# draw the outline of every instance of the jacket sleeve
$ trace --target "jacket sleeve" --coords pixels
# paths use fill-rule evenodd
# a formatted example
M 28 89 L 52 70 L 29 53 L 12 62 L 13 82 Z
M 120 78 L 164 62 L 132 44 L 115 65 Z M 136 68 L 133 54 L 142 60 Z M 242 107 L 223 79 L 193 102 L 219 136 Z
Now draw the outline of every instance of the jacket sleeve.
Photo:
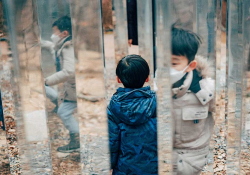
M 117 163 L 119 151 L 120 143 L 120 133 L 119 128 L 115 121 L 114 120 L 112 113 L 108 110 L 108 120 L 109 136 L 109 141 L 111 164 L 111 169 L 115 168 L 115 167 Z
M 127 13 L 128 29 L 128 39 L 135 39 L 136 36 L 135 31 L 136 33 L 135 29 L 135 25 L 137 25 L 137 9 L 136 0 L 127 0 Z M 137 29 L 137 26 L 136 27 Z
M 75 63 L 74 52 L 73 47 L 67 47 L 69 48 L 65 48 L 62 50 L 63 62 L 63 69 L 60 71 L 46 78 L 45 83 L 46 81 L 46 85 L 51 86 L 61 83 L 62 83 L 72 78 L 74 78 L 75 74 Z

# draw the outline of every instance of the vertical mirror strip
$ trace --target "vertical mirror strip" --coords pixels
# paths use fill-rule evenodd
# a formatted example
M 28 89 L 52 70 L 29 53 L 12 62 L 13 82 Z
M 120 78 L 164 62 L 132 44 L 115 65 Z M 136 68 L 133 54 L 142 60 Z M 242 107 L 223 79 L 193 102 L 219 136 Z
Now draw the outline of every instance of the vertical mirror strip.
M 226 87 L 227 77 L 226 75 L 227 71 L 226 62 L 227 64 L 226 49 L 226 31 L 223 31 L 222 26 L 223 21 L 227 19 L 222 15 L 227 12 L 225 8 L 222 8 L 227 4 L 221 0 L 216 0 L 216 14 L 217 18 L 216 29 L 216 45 L 215 50 L 216 62 L 216 84 L 215 111 L 215 115 L 214 119 L 215 119 L 214 133 L 212 141 L 211 147 L 213 151 L 209 153 L 213 153 L 213 160 L 208 159 L 208 163 L 209 167 L 208 169 L 209 173 L 226 173 L 226 160 L 227 156 L 226 145 L 226 133 L 227 131 L 225 123 L 226 121 Z
M 43 78 L 40 69 L 40 54 L 39 37 L 36 5 L 35 1 L 28 0 L 26 1 L 5 1 L 5 7 L 8 12 L 6 16 L 9 28 L 9 32 L 14 64 L 14 79 L 17 79 L 17 85 L 19 89 L 20 97 L 17 102 L 16 109 L 18 113 L 21 112 L 18 117 L 22 117 L 23 129 L 19 130 L 23 136 L 24 141 L 26 141 L 25 145 L 24 154 L 29 161 L 30 170 L 35 174 L 38 173 L 52 173 L 49 143 L 47 129 L 47 120 L 45 108 L 45 95 L 38 92 L 43 92 Z
M 115 18 L 114 12 L 113 8 L 114 8 L 112 0 L 102 0 L 102 16 L 103 36 L 103 42 L 104 40 L 103 47 L 105 63 L 104 67 L 106 82 L 106 86 L 107 92 L 106 96 L 108 100 L 109 101 L 114 93 L 115 93 L 117 87 L 116 78 L 116 73 L 115 48 L 115 34 L 114 30 L 115 26 L 114 27 L 115 22 L 114 18 Z
M 146 1 L 137 0 L 137 4 L 138 32 L 138 37 L 139 53 L 148 63 L 150 67 L 151 72 L 150 73 L 150 80 L 149 84 L 151 85 L 151 89 L 153 84 L 152 82 L 154 73 L 153 47 L 154 49 L 153 42 L 153 15 L 152 4 L 152 0 L 144 0 Z
M 45 90 L 47 98 L 46 105 L 48 112 L 48 125 L 51 144 L 51 153 L 53 172 L 59 174 L 77 174 L 81 171 L 80 164 L 80 149 L 78 117 L 76 112 L 77 105 L 76 101 L 75 78 L 75 62 L 74 49 L 72 41 L 71 28 L 70 5 L 69 0 L 39 0 L 37 3 L 37 7 L 41 38 L 41 48 L 42 56 L 41 58 L 42 72 L 45 78 L 45 84 L 46 82 Z M 57 36 L 59 36 L 59 41 L 55 41 Z
M 228 105 L 227 128 L 227 153 L 228 151 L 227 158 L 227 174 L 238 174 L 240 171 L 240 158 L 241 136 L 241 120 L 242 112 L 241 108 L 242 102 L 242 83 L 243 69 L 242 69 L 244 61 L 243 52 L 243 46 L 242 23 L 242 19 L 241 21 L 242 13 L 242 1 L 234 0 L 230 0 L 228 3 L 228 35 L 227 39 L 228 73 Z
M 113 4 L 115 16 L 113 19 L 113 23 L 115 30 L 114 28 L 115 34 L 115 55 L 116 63 L 128 54 L 128 40 L 127 17 L 127 13 L 126 8 L 127 10 L 126 0 L 113 0 Z
M 249 86 L 250 88 L 249 79 L 250 76 L 249 71 L 249 63 L 250 65 L 249 58 L 249 53 L 250 32 L 249 34 L 250 24 L 250 20 L 249 22 L 250 16 L 250 10 L 249 12 L 250 6 L 250 2 L 246 0 L 242 0 L 243 6 L 242 22 L 243 26 L 243 52 L 244 56 L 243 73 L 243 77 L 242 108 L 242 117 L 241 144 L 241 151 L 240 170 L 240 174 L 245 174 L 249 173 L 249 168 L 250 162 L 249 157 L 250 129 L 250 103 L 249 99 L 250 95 Z
M 165 174 L 172 174 L 172 149 L 173 145 L 172 140 L 173 139 L 172 134 L 173 125 L 171 116 L 171 107 L 172 99 L 171 101 L 172 96 L 170 91 L 171 85 L 169 77 L 169 69 L 171 65 L 171 30 L 170 32 L 171 26 L 171 10 L 172 6 L 171 1 L 160 0 L 155 2 L 155 6 L 156 20 L 156 51 L 157 59 L 156 57 L 157 64 L 156 73 L 157 85 L 158 89 L 157 94 L 157 117 L 158 151 L 158 174 L 162 175 Z
M 17 58 L 17 49 L 15 44 L 14 46 L 16 33 L 14 31 L 15 25 L 14 16 L 10 14 L 13 10 L 13 4 L 9 3 L 11 2 L 2 0 L 3 7 L 4 13 L 4 19 L 6 23 L 7 27 L 7 33 L 6 35 L 9 42 L 9 47 L 11 51 L 11 54 L 6 56 L 5 61 L 3 58 L 3 75 L 1 81 L 2 99 L 4 110 L 5 122 L 5 126 L 7 126 L 7 133 L 9 125 L 12 129 L 16 129 L 16 131 L 11 134 L 6 135 L 7 139 L 12 142 L 7 142 L 10 148 L 14 143 L 16 148 L 12 151 L 9 149 L 8 151 L 10 159 L 10 169 L 11 173 L 16 174 L 20 173 L 27 174 L 31 173 L 28 158 L 28 151 L 26 143 L 24 124 L 23 118 L 21 114 L 20 92 L 18 84 L 18 79 L 15 75 L 19 75 L 16 62 Z M 8 126 L 8 121 L 10 123 Z
M 106 113 L 107 104 L 105 97 L 106 92 L 105 88 L 104 69 L 103 44 L 101 9 L 101 1 L 99 0 L 86 1 L 72 0 L 71 5 L 73 31 L 74 45 L 79 47 L 75 48 L 75 52 L 78 56 L 78 60 L 76 63 L 76 81 L 78 109 L 78 113 L 80 126 L 81 144 L 81 152 L 82 174 L 109 174 L 109 152 L 108 145 L 107 112 Z
M 7 30 L 6 21 L 4 18 L 3 4 L 1 0 L 0 3 L 0 30 L 1 34 L 0 39 L 0 97 L 1 103 L 0 108 L 0 124 L 1 122 L 0 129 L 0 161 L 1 159 L 0 168 L 0 174 L 9 174 L 11 173 L 10 168 L 10 160 L 9 158 L 11 154 L 9 154 L 9 147 L 11 146 L 15 148 L 13 152 L 17 153 L 17 149 L 19 149 L 13 145 L 17 143 L 17 139 L 15 136 L 16 132 L 8 132 L 11 131 L 16 131 L 14 117 L 7 119 L 7 115 L 9 108 L 7 108 L 11 105 L 5 105 L 6 101 L 5 92 L 6 94 L 6 84 L 4 81 L 7 77 L 9 78 L 10 76 L 7 76 L 4 70 L 6 66 L 5 65 L 9 58 L 10 51 L 9 48 L 9 43 L 7 39 Z M 18 155 L 14 157 L 18 158 Z M 10 84 L 8 80 L 8 85 Z M 13 167 L 13 163 L 12 162 L 12 167 Z M 4 113 L 5 115 L 6 117 L 4 117 Z M 15 164 L 14 167 L 16 167 Z
M 5 123 L 6 123 L 5 120 L 3 112 L 2 103 L 2 99 L 0 96 L 1 103 L 0 108 L 0 125 L 1 123 L 0 130 L 0 161 L 1 159 L 0 168 L 0 174 L 10 174 L 10 167 L 9 158 L 7 142 Z M 0 41 L 1 45 L 0 50 L 0 85 L 1 92 L 2 90 L 3 89 L 1 86 L 3 78 L 4 80 L 3 75 L 4 77 L 2 58 L 3 58 L 2 49 L 7 46 L 3 46 L 3 41 Z M 0 91 L 1 95 L 3 95 L 2 94 Z M 7 123 L 8 125 L 8 122 Z

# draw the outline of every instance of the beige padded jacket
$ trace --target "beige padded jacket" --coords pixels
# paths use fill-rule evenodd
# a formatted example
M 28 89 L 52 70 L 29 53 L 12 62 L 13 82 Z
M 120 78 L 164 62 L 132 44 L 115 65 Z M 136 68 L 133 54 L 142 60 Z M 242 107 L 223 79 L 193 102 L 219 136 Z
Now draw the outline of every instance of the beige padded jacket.
M 210 139 L 213 131 L 214 121 L 212 117 L 212 114 L 214 106 L 215 82 L 211 77 L 214 71 L 211 65 L 207 59 L 200 56 L 196 56 L 197 66 L 197 70 L 203 78 L 199 81 L 201 90 L 196 94 L 188 90 L 192 82 L 193 76 L 193 71 L 189 72 L 182 86 L 177 88 L 172 89 L 173 96 L 177 96 L 173 101 L 173 112 L 174 122 L 173 135 L 174 133 L 173 141 L 175 149 L 200 149 L 205 147 L 209 145 Z M 198 123 L 193 121 L 198 119 Z
M 57 72 L 46 78 L 45 83 L 46 81 L 46 85 L 51 86 L 61 83 L 65 84 L 64 85 L 62 95 L 63 93 L 63 99 L 60 100 L 75 101 L 76 101 L 76 93 L 75 74 L 75 61 L 74 50 L 72 42 L 72 40 L 64 42 L 67 38 L 66 38 L 61 41 L 55 46 L 55 51 L 57 51 L 57 54 L 60 60 L 61 70 Z

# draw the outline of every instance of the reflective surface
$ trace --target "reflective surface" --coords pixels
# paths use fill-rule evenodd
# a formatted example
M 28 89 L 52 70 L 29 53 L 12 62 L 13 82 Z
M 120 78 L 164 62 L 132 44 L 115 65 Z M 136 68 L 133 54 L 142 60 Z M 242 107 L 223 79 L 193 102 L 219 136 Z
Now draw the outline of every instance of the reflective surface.
M 227 155 L 226 146 L 226 134 L 227 130 L 226 125 L 226 88 L 227 76 L 226 78 L 227 71 L 226 62 L 227 64 L 226 49 L 226 31 L 223 31 L 222 24 L 223 20 L 227 20 L 222 17 L 222 13 L 227 13 L 227 11 L 224 11 L 225 2 L 220 1 L 216 1 L 216 20 L 217 18 L 216 27 L 216 45 L 215 49 L 216 57 L 216 97 L 215 120 L 214 135 L 212 139 L 211 147 L 213 151 L 211 151 L 209 156 L 208 165 L 209 165 L 208 170 L 211 174 L 219 172 L 224 173 L 226 172 L 226 160 Z
M 150 80 L 149 84 L 153 87 L 154 64 L 153 51 L 154 48 L 153 43 L 154 45 L 153 38 L 153 13 L 152 8 L 153 10 L 152 3 L 153 3 L 152 0 L 147 0 L 143 1 L 137 1 L 137 6 L 138 26 L 138 37 L 139 53 L 148 63 L 150 66 L 150 71 L 151 69 L 150 76 Z
M 71 31 L 70 6 L 69 0 L 59 0 L 61 1 L 54 0 L 50 1 L 46 0 L 39 0 L 37 5 L 41 38 L 41 46 L 42 58 L 41 56 L 42 72 L 46 83 L 45 90 L 47 98 L 46 103 L 48 114 L 48 124 L 51 147 L 51 154 L 53 170 L 53 173 L 59 174 L 66 173 L 66 174 L 77 173 L 81 171 L 80 164 L 80 148 L 79 125 L 77 111 L 75 73 L 75 59 L 73 43 L 71 37 Z M 67 31 L 69 36 L 62 36 L 60 41 L 53 43 L 51 36 L 54 34 L 59 35 L 54 31 L 56 26 L 60 30 L 59 33 Z M 69 27 L 68 31 L 65 26 Z
M 112 0 L 102 0 L 102 12 L 103 32 L 103 51 L 105 62 L 105 66 L 104 66 L 106 86 L 107 92 L 106 96 L 109 101 L 115 92 L 117 88 L 116 74 L 115 72 L 116 68 L 115 53 L 115 33 L 114 28 L 115 30 L 115 17 L 113 9 L 114 9 L 113 5 Z M 120 31 L 116 31 L 117 32 L 119 32 Z
M 173 140 L 172 136 L 173 132 L 173 123 L 171 111 L 172 103 L 171 96 L 171 85 L 169 79 L 169 69 L 171 65 L 171 43 L 167 41 L 171 41 L 171 11 L 172 3 L 169 1 L 161 0 L 159 1 L 155 1 L 156 31 L 157 32 L 156 37 L 156 56 L 157 54 L 156 61 L 157 65 L 156 70 L 156 80 L 158 89 L 157 94 L 157 132 L 158 138 L 157 136 L 158 142 L 158 172 L 160 175 L 165 174 L 172 174 L 172 154 Z
M 202 1 L 192 0 L 174 0 L 170 1 L 162 0 L 137 0 L 137 14 L 138 46 L 128 47 L 128 13 L 127 0 L 21 0 L 2 0 L 5 25 L 0 26 L 1 33 L 0 38 L 6 38 L 9 42 L 1 41 L 1 56 L 0 63 L 1 89 L 4 111 L 6 132 L 0 131 L 0 157 L 3 162 L 0 166 L 0 172 L 5 169 L 8 173 L 39 174 L 110 174 L 109 166 L 108 133 L 106 107 L 117 88 L 115 69 L 119 60 L 129 53 L 138 53 L 149 62 L 151 73 L 151 80 L 150 84 L 153 89 L 153 79 L 158 87 L 157 95 L 158 105 L 157 114 L 158 154 L 159 174 L 171 174 L 176 165 L 182 163 L 182 159 L 174 160 L 176 154 L 175 121 L 174 102 L 169 75 L 169 69 L 171 65 L 171 25 L 197 33 L 202 39 L 202 43 L 198 51 L 197 55 L 207 58 L 213 69 L 211 77 L 216 80 L 215 99 L 213 115 L 215 125 L 210 144 L 210 153 L 198 160 L 203 161 L 208 158 L 201 174 L 247 174 L 249 170 L 249 141 L 250 137 L 249 92 L 249 51 L 250 3 L 246 0 L 206 0 Z M 73 39 L 66 48 L 70 51 L 66 53 L 53 46 L 51 38 L 54 31 L 52 24 L 64 15 L 71 16 Z M 48 78 L 63 70 L 67 53 L 70 59 L 70 78 L 56 83 L 49 83 Z M 57 149 L 70 143 L 72 139 L 79 140 L 80 149 L 59 151 Z M 78 99 L 65 101 L 65 91 Z M 63 54 L 59 56 L 61 70 L 57 69 L 57 52 Z M 44 80 L 51 85 L 45 87 Z M 8 47 L 12 48 L 10 53 Z
M 239 173 L 240 169 L 240 147 L 241 141 L 240 143 L 241 129 L 241 125 L 242 107 L 241 109 L 242 101 L 242 91 L 243 85 L 242 83 L 243 69 L 242 69 L 244 61 L 243 52 L 243 46 L 242 23 L 242 3 L 243 2 L 239 1 L 232 0 L 228 2 L 228 32 L 227 45 L 228 67 L 228 80 L 227 84 L 228 88 L 227 90 L 228 96 L 228 105 L 227 128 L 227 152 L 228 150 L 227 159 L 227 173 Z
M 16 89 L 20 91 L 13 91 L 13 94 L 16 95 L 14 108 L 16 113 L 16 118 L 19 134 L 18 134 L 20 149 L 19 153 L 22 157 L 21 160 L 22 174 L 45 173 L 52 172 L 49 143 L 47 130 L 45 104 L 45 99 L 44 95 L 38 92 L 43 92 L 42 79 L 42 75 L 40 69 L 40 57 L 39 36 L 36 9 L 36 3 L 30 0 L 26 1 L 19 2 L 13 1 L 4 1 L 6 12 L 6 18 L 8 26 L 8 32 L 12 51 L 13 59 L 12 58 L 13 63 L 14 73 L 12 78 L 15 83 L 12 90 Z M 44 154 L 40 153 L 44 152 Z
M 2 100 L 0 97 L 1 102 L 1 106 L 0 107 L 3 109 L 0 109 L 1 113 L 0 122 L 3 126 L 0 127 L 0 157 L 1 161 L 0 166 L 0 174 L 10 174 L 10 163 L 8 154 L 9 152 L 8 145 L 13 147 L 13 144 L 10 144 L 12 142 L 8 142 L 7 139 L 16 141 L 14 134 L 12 135 L 8 134 L 6 138 L 6 128 L 8 132 L 10 128 L 8 127 L 10 122 L 4 117 L 4 113 L 6 117 L 7 112 L 6 109 L 10 110 L 8 108 L 4 108 L 6 103 L 5 93 L 6 93 L 8 89 L 6 88 L 5 88 L 4 84 L 10 84 L 9 80 L 10 76 L 7 77 L 7 76 L 4 70 L 5 66 L 4 62 L 9 58 L 10 51 L 9 48 L 9 43 L 6 41 L 7 37 L 6 22 L 4 19 L 3 14 L 4 16 L 2 1 L 0 4 L 1 11 L 0 9 L 1 17 L 1 21 L 0 30 L 2 34 L 0 42 L 0 84 L 1 94 Z M 14 119 L 10 117 L 12 125 L 15 125 Z M 4 79 L 5 81 L 7 78 L 7 83 L 4 83 Z M 16 167 L 16 166 L 15 164 L 14 166 L 12 162 L 12 167 Z M 12 126 L 12 130 L 13 128 L 17 129 L 16 128 Z M 19 168 L 16 170 L 19 171 Z M 2 39 L 5 37 L 6 39 Z
M 173 10 L 173 14 L 171 19 L 172 23 L 175 27 L 193 32 L 199 36 L 202 42 L 196 55 L 197 66 L 196 69 L 202 78 L 199 84 L 202 89 L 202 81 L 204 82 L 208 78 L 216 79 L 217 83 L 219 83 L 220 79 L 225 79 L 225 73 L 223 78 L 221 72 L 216 74 L 215 70 L 220 70 L 221 58 L 221 33 L 215 29 L 220 21 L 220 16 L 221 10 L 220 5 L 220 1 L 201 1 L 191 0 L 185 1 L 173 0 L 172 8 Z M 212 121 L 215 116 L 214 110 L 212 110 L 215 106 L 214 100 L 212 100 L 206 104 L 199 103 L 197 104 L 194 99 L 192 100 L 187 96 L 191 93 L 186 92 L 186 97 L 184 101 L 179 100 L 179 103 L 186 103 L 187 105 L 178 104 L 178 97 L 176 101 L 173 96 L 172 106 L 173 110 L 172 116 L 174 120 L 172 127 L 175 127 L 174 147 L 173 151 L 176 162 L 173 162 L 173 167 L 175 171 L 185 167 L 185 163 L 180 163 L 191 158 L 185 157 L 185 150 L 182 156 L 181 150 L 195 149 L 199 150 L 198 146 L 202 138 L 205 134 L 200 135 L 197 139 L 197 142 L 192 144 L 192 141 L 187 141 L 186 144 L 182 134 L 186 128 L 186 132 L 190 132 L 187 128 L 190 119 L 187 118 L 180 121 L 178 118 L 178 107 L 182 107 L 182 117 L 185 117 L 185 109 L 189 107 L 189 105 L 198 105 L 192 110 L 199 110 L 199 107 L 209 105 L 209 109 L 207 118 L 199 120 L 196 124 L 192 125 L 194 130 L 198 132 L 197 127 L 204 121 L 211 131 L 213 127 Z M 195 159 L 195 153 L 189 152 L 194 157 L 191 162 L 204 162 L 205 166 L 196 165 L 203 169 L 200 174 L 213 174 L 215 164 L 222 166 L 225 164 L 217 161 L 213 165 L 213 153 L 218 151 L 218 146 L 215 150 L 213 139 L 218 140 L 218 138 L 215 139 L 213 133 L 205 132 L 212 137 L 210 143 L 206 143 L 206 146 L 210 147 L 209 154 L 207 150 L 203 158 L 201 150 L 200 158 Z M 210 89 L 211 93 L 215 94 L 213 81 L 211 81 L 206 88 Z M 182 149 L 178 148 L 182 144 L 190 148 Z M 191 117 L 193 112 L 189 111 L 186 117 Z M 215 130 L 218 130 L 218 128 L 221 124 L 216 123 Z M 196 96 L 199 97 L 199 92 L 195 93 L 191 92 Z M 220 108 L 223 108 L 223 104 L 219 104 Z M 225 71 L 225 67 L 223 67 L 221 71 Z M 216 97 L 218 101 L 222 99 Z M 224 60 L 226 57 L 224 51 Z M 218 66 L 216 68 L 216 61 Z M 204 71 L 206 70 L 210 72 L 210 73 Z M 220 89 L 222 87 L 218 84 Z M 192 91 L 190 86 L 189 90 Z M 203 130 L 205 130 L 204 126 Z
M 115 31 L 115 56 L 116 62 L 117 64 L 119 60 L 128 54 L 128 40 L 127 23 L 127 19 L 126 4 L 126 0 L 113 0 L 113 4 L 115 16 L 114 21 Z
M 106 96 L 104 73 L 103 40 L 101 17 L 101 5 L 99 0 L 88 1 L 76 0 L 72 0 L 71 5 L 73 28 L 74 45 L 79 47 L 74 49 L 78 56 L 78 60 L 76 63 L 76 82 L 78 109 L 77 114 L 79 118 L 81 141 L 81 160 L 82 174 L 109 174 L 109 157 L 108 140 L 107 117 L 106 111 L 107 103 L 105 98 Z
M 249 12 L 250 6 L 250 2 L 245 0 L 242 5 L 243 5 L 242 25 L 243 29 L 243 49 L 244 59 L 243 68 L 244 72 L 243 77 L 243 90 L 242 95 L 243 93 L 242 108 L 242 119 L 241 142 L 241 151 L 240 174 L 242 174 L 248 171 L 249 165 L 250 162 L 248 158 L 250 153 L 249 151 L 250 129 L 250 118 L 249 111 L 250 113 L 249 103 L 250 105 L 249 98 L 250 87 L 249 80 L 249 66 L 250 62 L 249 61 L 250 57 L 249 52 L 250 54 L 249 45 L 249 39 L 250 35 L 249 31 L 250 23 L 249 18 L 250 20 L 250 10 Z

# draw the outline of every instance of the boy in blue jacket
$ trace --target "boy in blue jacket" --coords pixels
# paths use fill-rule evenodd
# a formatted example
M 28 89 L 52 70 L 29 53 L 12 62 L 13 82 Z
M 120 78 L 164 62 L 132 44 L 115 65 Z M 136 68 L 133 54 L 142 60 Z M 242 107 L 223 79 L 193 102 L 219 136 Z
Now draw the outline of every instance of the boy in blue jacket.
M 128 55 L 119 61 L 116 69 L 117 81 L 123 84 L 125 88 L 118 88 L 116 92 L 111 99 L 108 109 L 109 139 L 111 159 L 111 169 L 113 169 L 113 175 L 155 175 L 158 173 L 157 162 L 157 130 L 156 107 L 156 96 L 155 92 L 151 91 L 149 87 L 143 87 L 144 83 L 149 81 L 149 75 L 150 71 L 147 63 L 140 55 Z

